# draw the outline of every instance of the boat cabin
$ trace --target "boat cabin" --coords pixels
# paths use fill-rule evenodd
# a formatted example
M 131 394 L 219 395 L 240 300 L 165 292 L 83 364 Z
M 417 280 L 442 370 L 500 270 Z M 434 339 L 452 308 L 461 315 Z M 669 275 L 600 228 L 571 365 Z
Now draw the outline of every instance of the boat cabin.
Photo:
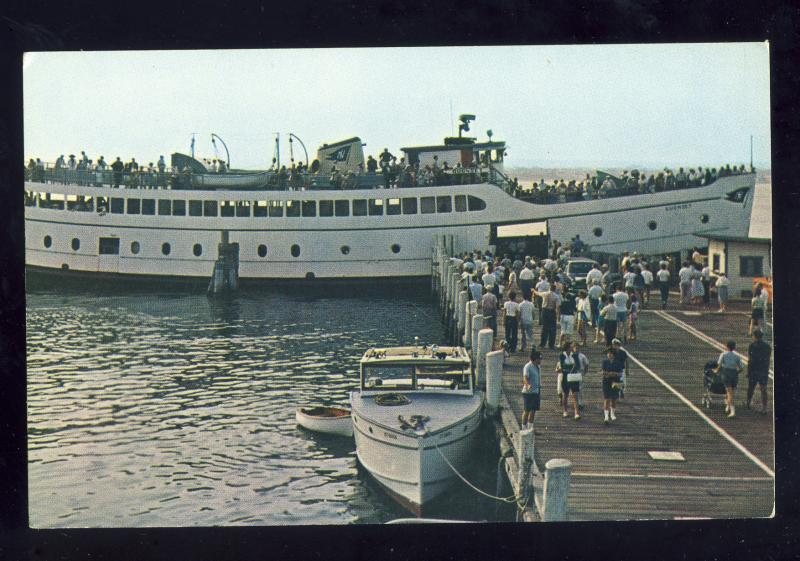
M 444 393 L 462 395 L 473 395 L 474 383 L 469 355 L 463 347 L 440 347 L 434 346 L 416 346 L 385 348 L 370 348 L 363 356 L 360 363 L 360 389 L 363 395 L 378 394 L 388 392 L 407 392 Z

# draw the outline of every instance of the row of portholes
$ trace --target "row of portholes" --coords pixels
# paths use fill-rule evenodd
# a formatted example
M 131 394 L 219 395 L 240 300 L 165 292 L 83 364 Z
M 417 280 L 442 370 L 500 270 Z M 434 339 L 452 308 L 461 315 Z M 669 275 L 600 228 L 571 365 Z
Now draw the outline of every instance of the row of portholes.
M 132 241 L 130 247 L 131 254 L 138 255 L 141 250 L 141 244 L 137 241 Z M 267 254 L 267 246 L 261 243 L 257 248 L 258 257 L 265 258 Z M 300 256 L 301 250 L 299 245 L 293 244 L 290 249 L 291 255 L 296 258 Z M 164 242 L 161 248 L 162 254 L 166 256 L 171 254 L 171 246 L 168 242 Z M 203 252 L 202 244 L 194 244 L 193 249 L 193 253 L 196 257 L 200 257 Z M 52 236 L 46 235 L 43 240 L 43 244 L 46 249 L 52 247 Z M 72 250 L 78 251 L 80 247 L 80 240 L 77 238 L 73 238 L 71 244 Z M 350 254 L 350 246 L 344 245 L 339 249 L 344 256 Z M 401 248 L 399 244 L 393 244 L 390 248 L 392 252 L 396 254 L 400 252 Z
M 593 230 L 594 237 L 601 237 L 603 233 L 603 229 L 599 227 L 595 227 Z M 648 226 L 649 230 L 654 231 L 657 229 L 657 221 L 649 221 Z M 701 223 L 706 224 L 709 222 L 710 218 L 708 214 L 703 214 L 700 218 Z

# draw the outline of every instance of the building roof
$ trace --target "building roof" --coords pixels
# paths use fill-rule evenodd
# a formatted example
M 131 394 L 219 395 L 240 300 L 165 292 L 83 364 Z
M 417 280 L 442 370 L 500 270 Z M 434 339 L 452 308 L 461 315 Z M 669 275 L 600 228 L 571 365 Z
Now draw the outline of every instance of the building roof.
M 755 237 L 730 236 L 722 234 L 694 234 L 699 237 L 711 240 L 734 242 L 766 243 L 771 245 L 772 241 L 771 238 Z

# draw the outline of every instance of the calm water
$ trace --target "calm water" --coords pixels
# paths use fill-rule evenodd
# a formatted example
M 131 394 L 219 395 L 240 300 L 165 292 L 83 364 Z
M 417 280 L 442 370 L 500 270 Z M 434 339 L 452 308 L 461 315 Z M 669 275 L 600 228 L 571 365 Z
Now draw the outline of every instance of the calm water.
M 419 293 L 341 298 L 268 291 L 246 292 L 230 302 L 211 302 L 203 295 L 143 292 L 118 295 L 38 290 L 27 295 L 29 478 L 30 521 L 33 527 L 70 527 L 380 523 L 407 515 L 357 467 L 353 439 L 320 436 L 295 427 L 294 407 L 311 403 L 347 405 L 347 392 L 357 384 L 358 359 L 369 345 L 410 344 L 416 334 L 424 341 L 444 342 L 443 329 L 422 288 Z M 496 513 L 495 503 L 478 497 L 459 483 L 432 516 L 476 520 L 512 519 L 514 510 Z M 488 438 L 472 469 L 471 478 L 490 493 L 495 491 L 497 456 Z

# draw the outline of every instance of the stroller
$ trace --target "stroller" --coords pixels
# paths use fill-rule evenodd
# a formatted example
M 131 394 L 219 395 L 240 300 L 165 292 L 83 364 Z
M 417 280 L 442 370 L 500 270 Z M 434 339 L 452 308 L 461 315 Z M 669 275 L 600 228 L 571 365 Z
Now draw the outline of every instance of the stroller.
M 703 391 L 701 399 L 701 405 L 710 409 L 715 402 L 725 404 L 726 390 L 719 373 L 715 371 L 717 365 L 717 361 L 709 361 L 704 365 L 703 386 Z

